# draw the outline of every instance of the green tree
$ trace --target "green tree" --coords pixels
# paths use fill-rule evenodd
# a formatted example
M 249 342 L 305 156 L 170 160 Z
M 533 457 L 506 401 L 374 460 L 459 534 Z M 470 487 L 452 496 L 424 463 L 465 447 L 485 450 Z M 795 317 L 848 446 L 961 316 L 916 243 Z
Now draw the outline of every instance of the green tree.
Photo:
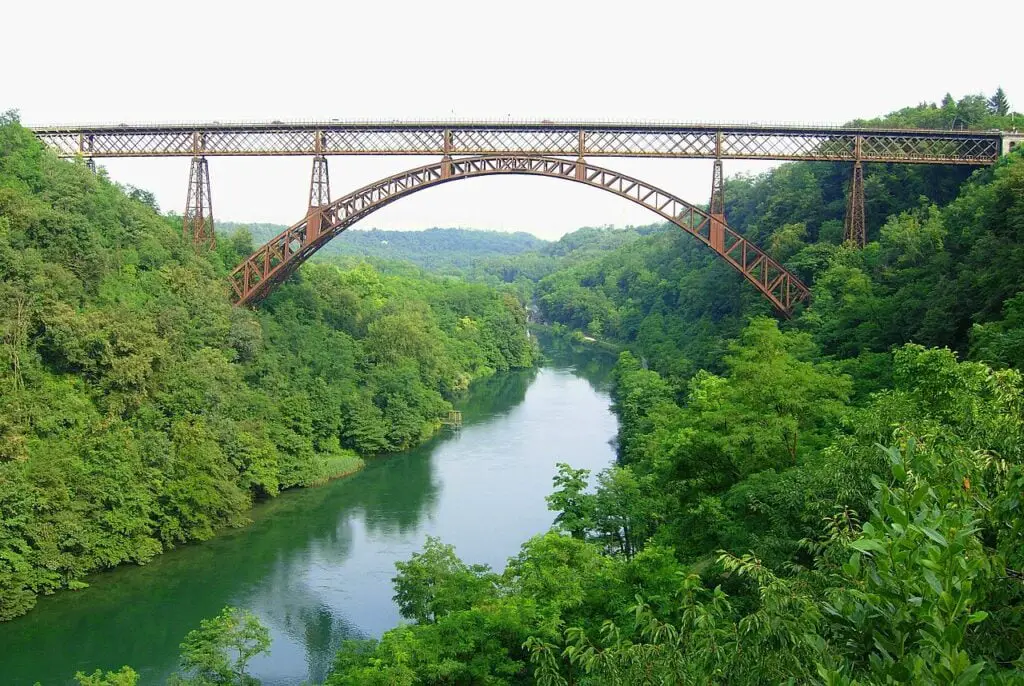
M 846 660 L 852 664 L 851 671 L 871 683 L 970 684 L 985 683 L 986 661 L 972 659 L 966 642 L 973 626 L 985 621 L 989 614 L 979 608 L 995 572 L 992 559 L 986 554 L 978 535 L 980 522 L 972 506 L 972 498 L 961 489 L 932 481 L 939 455 L 919 453 L 912 438 L 903 451 L 894 447 L 885 450 L 891 465 L 892 485 L 880 481 L 872 518 L 864 524 L 862 535 L 848 545 L 853 554 L 842 569 L 852 583 L 834 592 L 834 600 L 826 606 L 847 647 Z
M 774 320 L 760 318 L 752 320 L 737 342 L 732 344 L 724 360 L 729 372 L 723 382 L 709 375 L 696 376 L 690 390 L 690 407 L 694 414 L 694 427 L 703 437 L 697 439 L 720 448 L 728 458 L 739 477 L 765 469 L 795 465 L 801 455 L 813 448 L 822 448 L 829 429 L 839 421 L 851 388 L 849 379 L 813 362 L 814 343 L 806 334 L 780 331 Z
M 1008 114 L 1010 110 L 1010 106 L 1007 100 L 1005 93 L 1001 87 L 998 87 L 996 91 L 988 101 L 989 112 L 1000 116 L 1004 116 Z
M 444 544 L 437 538 L 428 536 L 422 552 L 414 553 L 409 561 L 395 563 L 399 574 L 393 579 L 396 592 L 394 598 L 403 616 L 423 623 L 434 622 L 453 612 L 471 607 L 474 603 L 492 595 L 495 576 L 486 565 L 466 565 L 455 554 L 453 546 Z
M 611 552 L 622 554 L 629 560 L 643 547 L 646 540 L 655 530 L 659 517 L 657 513 L 658 499 L 650 495 L 652 478 L 638 479 L 629 466 L 606 469 L 598 476 L 596 493 L 592 496 L 593 502 L 593 538 Z
M 118 672 L 108 671 L 105 673 L 98 669 L 91 674 L 86 674 L 82 672 L 77 672 L 75 678 L 79 686 L 136 686 L 138 683 L 139 676 L 134 670 L 127 666 L 123 666 Z
M 586 492 L 589 469 L 574 469 L 566 463 L 557 463 L 558 474 L 553 479 L 554 491 L 546 497 L 549 509 L 558 512 L 555 522 L 577 539 L 584 539 L 586 532 L 594 525 L 594 497 Z
M 226 606 L 216 618 L 202 620 L 199 628 L 189 632 L 181 646 L 181 667 L 189 676 L 178 681 L 182 684 L 248 686 L 259 684 L 258 680 L 245 672 L 248 664 L 254 656 L 269 653 L 270 637 L 268 629 L 261 624 L 257 617 L 248 611 Z

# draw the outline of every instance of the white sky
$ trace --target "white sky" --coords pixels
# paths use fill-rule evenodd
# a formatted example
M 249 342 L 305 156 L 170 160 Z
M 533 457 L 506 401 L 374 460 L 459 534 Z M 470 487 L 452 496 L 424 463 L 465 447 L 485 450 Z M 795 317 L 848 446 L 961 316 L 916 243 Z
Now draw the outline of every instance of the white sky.
M 452 0 L 336 2 L 110 1 L 57 1 L 11 2 L 0 15 L 0 110 L 19 109 L 24 124 L 177 121 L 481 118 L 782 122 L 838 122 L 881 114 L 908 105 L 1003 87 L 1015 109 L 1024 110 L 1024 81 L 1019 38 L 1024 27 L 1024 1 L 996 0 L 970 5 L 941 1 L 696 2 L 518 0 L 504 3 Z M 454 183 L 414 195 L 367 218 L 359 226 L 408 229 L 453 226 L 528 231 L 549 239 L 583 225 L 649 223 L 656 216 L 608 193 L 551 179 L 499 177 Z M 209 158 L 216 219 L 292 223 L 304 213 L 311 165 L 308 158 Z M 101 160 L 113 179 L 154 191 L 162 209 L 183 210 L 189 160 L 175 159 Z M 599 164 L 640 177 L 696 203 L 707 202 L 711 161 L 604 159 Z M 331 157 L 330 167 L 333 198 L 391 173 L 427 162 L 422 158 Z M 726 175 L 766 168 L 764 164 L 726 162 Z

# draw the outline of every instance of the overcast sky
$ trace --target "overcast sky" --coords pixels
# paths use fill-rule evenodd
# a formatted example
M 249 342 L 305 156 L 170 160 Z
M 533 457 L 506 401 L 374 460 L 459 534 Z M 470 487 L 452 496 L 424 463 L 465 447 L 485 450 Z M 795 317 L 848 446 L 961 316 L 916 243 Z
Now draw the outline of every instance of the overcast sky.
M 1024 72 L 1021 53 L 1024 1 L 996 0 L 970 5 L 934 1 L 691 2 L 521 0 L 501 3 L 475 1 L 241 2 L 177 0 L 173 2 L 49 1 L 9 3 L 0 15 L 0 110 L 19 109 L 24 124 L 180 121 L 487 118 L 839 123 L 926 101 L 1004 88 L 1014 108 L 1024 110 Z M 454 226 L 528 231 L 549 239 L 583 225 L 644 224 L 656 219 L 647 211 L 601 191 L 551 179 L 500 177 L 454 183 L 417 194 L 364 219 L 358 226 L 407 229 Z M 305 158 L 210 158 L 215 218 L 293 224 L 305 211 L 311 161 Z M 154 191 L 162 210 L 183 211 L 189 160 L 179 159 L 101 160 L 113 179 Z M 604 159 L 599 164 L 640 177 L 696 203 L 707 202 L 711 161 Z M 427 162 L 422 158 L 330 158 L 333 197 L 391 173 Z M 765 169 L 765 164 L 726 162 L 726 174 Z

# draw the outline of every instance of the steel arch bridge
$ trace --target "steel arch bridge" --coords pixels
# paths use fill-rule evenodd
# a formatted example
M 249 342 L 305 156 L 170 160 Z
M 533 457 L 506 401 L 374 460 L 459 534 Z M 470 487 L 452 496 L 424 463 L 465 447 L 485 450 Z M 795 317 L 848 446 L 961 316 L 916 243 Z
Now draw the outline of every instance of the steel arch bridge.
M 62 157 L 81 157 L 95 170 L 94 158 L 190 156 L 192 163 L 182 230 L 198 249 L 210 249 L 216 245 L 207 157 L 313 155 L 313 163 L 307 216 L 259 249 L 231 274 L 232 299 L 237 304 L 253 305 L 329 240 L 375 210 L 416 191 L 453 180 L 499 174 L 525 174 L 567 179 L 612 192 L 654 211 L 700 240 L 755 286 L 783 314 L 790 317 L 794 306 L 810 296 L 798 278 L 726 225 L 722 159 L 794 160 L 853 163 L 844 225 L 847 242 L 862 246 L 866 240 L 863 163 L 989 165 L 1024 141 L 1024 133 L 995 131 L 949 131 L 821 126 L 788 126 L 599 122 L 431 122 L 396 121 L 332 122 L 307 122 L 78 125 L 33 128 L 35 135 Z M 586 163 L 586 157 L 714 159 L 711 195 L 707 213 L 650 184 Z M 439 162 L 388 177 L 331 202 L 326 155 L 441 155 Z
M 569 180 L 607 191 L 650 209 L 707 245 L 756 288 L 782 313 L 789 317 L 796 304 L 808 299 L 809 291 L 802 282 L 763 251 L 726 226 L 723 220 L 663 190 L 631 177 L 580 161 L 525 155 L 491 155 L 466 158 L 446 159 L 384 178 L 327 204 L 312 209 L 305 219 L 290 227 L 257 250 L 231 273 L 232 297 L 235 303 L 250 305 L 260 300 L 318 250 L 353 224 L 373 212 L 397 200 L 422 190 L 457 180 L 496 175 L 531 175 Z

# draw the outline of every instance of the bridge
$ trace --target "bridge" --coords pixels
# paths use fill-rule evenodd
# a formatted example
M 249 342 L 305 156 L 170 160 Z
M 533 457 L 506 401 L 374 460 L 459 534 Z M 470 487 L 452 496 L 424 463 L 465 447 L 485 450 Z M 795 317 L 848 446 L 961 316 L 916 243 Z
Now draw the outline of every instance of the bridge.
M 609 191 L 652 210 L 708 246 L 764 295 L 783 315 L 790 316 L 795 306 L 809 297 L 808 289 L 797 277 L 727 225 L 724 211 L 723 160 L 753 160 L 843 162 L 852 164 L 845 225 L 846 239 L 859 246 L 865 243 L 863 168 L 864 163 L 989 165 L 1024 141 L 1024 134 L 1001 132 L 870 129 L 822 126 L 777 126 L 706 124 L 649 124 L 600 122 L 416 122 L 406 121 L 332 122 L 206 123 L 152 125 L 51 126 L 32 129 L 37 137 L 63 157 L 82 157 L 93 170 L 97 159 L 116 157 L 192 157 L 183 229 L 198 249 L 215 246 L 208 157 L 239 156 L 313 156 L 309 201 L 304 218 L 258 249 L 231 273 L 232 299 L 238 305 L 254 305 L 327 242 L 370 213 L 409 194 L 450 181 L 500 174 L 535 175 L 569 180 Z M 590 164 L 587 159 L 616 157 L 714 159 L 710 202 L 707 211 L 639 180 Z M 439 156 L 439 162 L 393 175 L 331 202 L 327 155 L 392 155 Z

